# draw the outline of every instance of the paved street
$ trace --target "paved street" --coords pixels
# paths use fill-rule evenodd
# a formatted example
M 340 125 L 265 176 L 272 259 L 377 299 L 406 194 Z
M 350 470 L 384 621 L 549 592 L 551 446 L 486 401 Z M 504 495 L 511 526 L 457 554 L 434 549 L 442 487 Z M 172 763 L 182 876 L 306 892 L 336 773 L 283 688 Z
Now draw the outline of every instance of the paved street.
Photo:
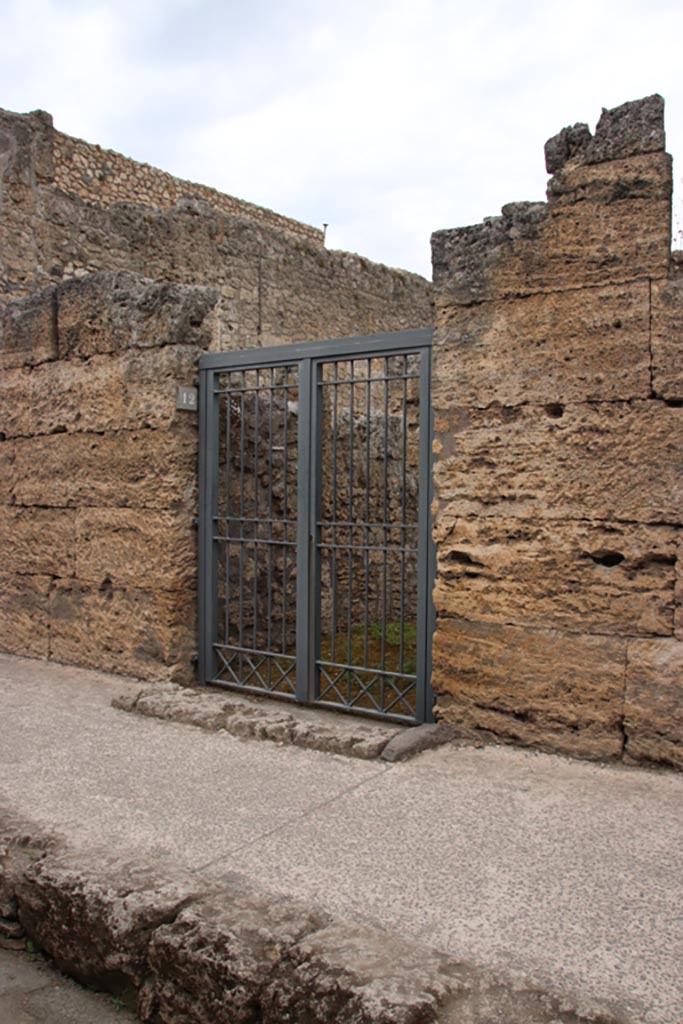
M 120 1005 L 118 1001 L 106 995 L 86 991 L 69 979 L 63 976 L 41 957 L 18 952 L 11 952 L 0 949 L 0 1024 L 132 1024 L 137 1018 Z
M 507 975 L 523 974 L 539 986 L 570 997 L 581 1011 L 598 1006 L 633 1024 L 681 1024 L 683 1009 L 683 777 L 675 774 L 585 763 L 509 748 L 440 748 L 403 764 L 356 760 L 267 742 L 249 741 L 113 710 L 110 699 L 135 685 L 117 678 L 33 661 L 0 657 L 0 696 L 3 742 L 0 746 L 0 790 L 14 811 L 42 828 L 56 828 L 73 849 L 102 846 L 217 877 L 239 871 L 270 891 L 293 894 L 343 917 L 360 918 Z

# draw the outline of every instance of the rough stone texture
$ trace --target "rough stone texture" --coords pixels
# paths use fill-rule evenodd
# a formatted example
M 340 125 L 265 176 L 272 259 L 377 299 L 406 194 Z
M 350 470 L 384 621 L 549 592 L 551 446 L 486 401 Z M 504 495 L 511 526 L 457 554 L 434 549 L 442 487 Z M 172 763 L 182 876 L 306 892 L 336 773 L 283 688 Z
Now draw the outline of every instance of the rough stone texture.
M 653 388 L 656 394 L 667 400 L 683 401 L 683 277 L 679 274 L 666 280 L 652 282 L 652 342 Z
M 141 353 L 134 350 L 118 356 L 95 356 L 85 362 L 66 360 L 43 364 L 31 369 L 25 367 L 6 370 L 0 382 L 0 430 L 7 438 L 66 432 L 98 432 L 145 427 L 166 430 L 188 413 L 176 411 L 176 384 L 191 382 L 195 375 L 200 349 L 189 345 L 174 345 Z
M 71 576 L 75 569 L 75 549 L 77 534 L 75 510 L 39 508 L 28 508 L 0 505 L 0 549 L 3 553 L 2 572 L 22 575 L 37 574 L 57 576 Z
M 57 338 L 56 319 L 57 315 L 56 290 L 53 286 L 23 300 L 13 303 L 4 309 L 0 318 L 0 368 L 4 369 L 27 364 L 32 365 L 57 358 Z
M 666 277 L 669 267 L 672 175 L 670 158 L 662 152 L 603 164 L 568 168 L 553 178 L 548 187 L 549 203 L 514 203 L 503 207 L 501 216 L 487 219 L 482 225 L 437 232 L 432 236 L 434 282 L 438 296 L 437 308 L 575 288 L 611 285 L 653 276 Z
M 27 870 L 16 886 L 20 920 L 30 938 L 54 959 L 58 967 L 85 984 L 111 991 L 124 991 L 129 986 L 140 987 L 147 976 L 147 952 L 151 933 L 165 923 L 173 920 L 187 903 L 206 894 L 209 886 L 190 873 L 178 871 L 173 878 L 103 850 L 79 854 L 77 861 L 68 853 L 43 859 Z
M 14 442 L 4 440 L 0 437 L 0 504 L 8 504 L 14 500 L 12 495 L 14 483 L 13 476 L 13 472 L 15 460 L 15 446 Z
M 295 891 L 309 905 L 319 899 L 337 921 L 355 913 L 381 921 L 390 933 L 437 945 L 459 959 L 477 958 L 505 975 L 507 968 L 531 972 L 537 986 L 556 988 L 586 1004 L 599 1001 L 623 1021 L 669 1024 L 679 1016 L 681 968 L 678 947 L 677 895 L 683 887 L 680 840 L 683 780 L 668 772 L 623 771 L 620 766 L 594 766 L 507 749 L 447 746 L 427 753 L 410 765 L 381 766 L 327 758 L 312 751 L 275 749 L 271 744 L 239 744 L 232 739 L 108 711 L 108 702 L 127 685 L 103 674 L 6 657 L 0 659 L 3 684 L 5 784 L 22 811 L 66 831 L 74 850 L 113 842 L 143 852 L 148 863 L 180 862 L 193 868 L 211 862 L 206 872 L 229 882 L 236 867 L 284 896 Z
M 515 203 L 481 225 L 435 234 L 433 244 L 437 331 L 434 350 L 435 466 L 434 534 L 438 544 L 433 680 L 443 718 L 465 735 L 487 734 L 586 756 L 620 756 L 635 713 L 624 709 L 625 665 L 639 645 L 674 644 L 673 635 L 681 632 L 680 536 L 683 525 L 683 410 L 680 406 L 683 297 L 670 253 L 671 166 L 664 149 L 663 100 L 655 96 L 603 112 L 594 135 L 581 123 L 565 129 L 546 144 L 547 203 Z M 638 695 L 638 735 L 660 734 L 652 680 Z M 681 739 L 670 736 L 641 756 L 672 762 L 671 750 Z
M 575 159 L 581 160 L 583 154 L 592 137 L 589 127 L 584 123 L 577 123 L 574 125 L 563 128 L 558 134 L 547 141 L 544 148 L 546 169 L 549 175 L 553 175 L 569 161 Z
M 455 737 L 452 728 L 441 723 L 436 724 L 425 724 L 396 734 L 383 749 L 381 755 L 382 759 L 390 762 L 394 762 L 406 760 L 423 751 L 435 748 L 451 741 Z
M 435 416 L 436 454 L 434 473 L 439 515 L 451 517 L 470 515 L 556 519 L 577 519 L 680 524 L 683 517 L 683 410 L 653 399 L 648 401 L 503 406 L 493 405 L 485 409 L 464 408 Z
M 621 756 L 623 742 L 622 725 L 626 640 L 609 637 L 573 635 L 450 618 L 439 620 L 438 639 L 433 654 L 433 683 L 438 695 L 437 708 L 460 737 L 475 738 L 482 734 L 585 757 L 609 758 Z
M 625 697 L 624 722 L 626 737 L 626 753 L 631 760 L 664 763 L 683 770 L 683 643 L 672 639 L 629 642 Z
M 224 730 L 235 736 L 268 740 L 368 760 L 380 756 L 389 742 L 404 731 L 399 727 L 331 716 L 323 712 L 297 708 L 290 712 L 283 705 L 253 701 L 233 695 L 224 696 L 211 691 L 199 691 L 176 685 L 155 686 L 141 691 L 133 697 L 126 695 L 113 701 L 115 707 L 147 716 L 194 725 L 212 731 Z M 414 748 L 407 756 L 419 750 Z
M 154 588 L 174 591 L 192 584 L 196 571 L 196 532 L 185 514 L 144 510 L 118 509 L 87 509 L 78 513 L 76 537 L 75 575 L 84 582 L 100 584 L 106 578 L 116 586 Z
M 58 850 L 59 843 L 55 836 L 28 826 L 13 813 L 2 798 L 0 802 L 0 915 L 5 925 L 13 924 L 21 928 L 18 917 L 17 887 L 25 872 L 48 851 Z
M 145 589 L 144 585 L 137 587 L 115 587 L 107 576 L 98 584 L 89 585 L 76 579 L 56 580 L 49 595 L 49 656 L 57 661 L 147 679 L 191 682 L 195 676 L 196 636 L 196 598 L 192 589 L 167 590 Z
M 153 282 L 124 271 L 114 272 L 102 271 L 77 282 L 68 282 L 56 289 L 58 352 L 60 358 L 73 357 L 88 358 L 96 354 L 124 352 L 130 349 L 192 344 L 204 349 L 210 348 L 213 340 L 213 322 L 209 316 L 220 297 L 216 289 L 200 289 L 185 285 Z
M 137 162 L 116 152 L 58 132 L 54 132 L 54 173 L 56 185 L 66 192 L 77 195 L 90 202 L 106 205 L 122 201 L 143 202 L 156 207 L 169 207 L 185 196 L 202 198 L 216 210 L 232 215 L 238 215 L 273 226 L 287 234 L 307 240 L 321 247 L 323 243 L 323 232 L 319 229 L 234 197 L 226 195 L 206 186 L 180 179 L 147 164 Z
M 435 349 L 434 403 L 438 407 L 487 406 L 496 401 L 504 405 L 642 398 L 650 397 L 650 299 L 648 282 L 640 281 L 629 284 L 532 296 L 521 299 L 492 301 L 468 308 L 449 309 L 443 318 Z
M 319 927 L 324 920 L 292 902 L 281 899 L 268 899 L 241 889 L 236 880 L 227 892 L 203 903 L 195 904 L 181 912 L 173 923 L 157 929 L 150 947 L 150 965 L 152 970 L 155 999 L 163 1019 L 185 1024 L 248 1024 L 262 1011 L 262 991 L 273 973 L 279 979 L 282 962 L 298 939 Z M 261 1019 L 276 1021 L 266 1010 Z
M 456 968 L 439 954 L 417 949 L 391 936 L 379 934 L 376 929 L 333 922 L 327 927 L 307 936 L 292 949 L 283 970 L 268 986 L 262 997 L 265 1021 L 274 1024 L 282 1020 L 320 1024 L 333 1020 L 345 1024 L 421 1024 L 438 1019 L 439 1007 L 457 985 Z
M 664 116 L 664 100 L 660 95 L 654 94 L 637 101 L 628 102 L 610 110 L 603 108 L 594 136 L 586 146 L 585 158 L 587 163 L 595 163 L 614 160 L 642 153 L 653 153 L 665 149 Z
M 490 517 L 454 518 L 441 516 L 435 532 L 439 548 L 441 569 L 433 597 L 438 614 L 476 620 L 561 629 L 581 633 L 589 620 L 592 632 L 616 635 L 672 635 L 674 626 L 674 591 L 679 530 L 673 527 L 567 520 L 555 522 L 539 519 Z
M 642 154 L 662 151 L 665 147 L 664 118 L 664 99 L 656 94 L 640 100 L 629 102 L 611 110 L 603 109 L 593 137 L 587 125 L 580 123 L 564 129 L 545 144 L 546 168 L 549 174 L 554 174 L 568 164 L 594 164 Z
M 612 755 L 622 726 L 625 649 L 637 638 L 683 636 L 679 534 L 683 525 L 683 411 L 680 393 L 680 262 L 670 257 L 671 162 L 664 149 L 663 101 L 651 97 L 604 112 L 594 134 L 577 124 L 550 141 L 546 154 L 553 173 L 546 203 L 513 203 L 485 224 L 434 235 L 434 267 L 438 304 L 434 368 L 436 528 L 441 543 L 434 675 L 445 717 L 454 724 L 580 753 Z M 3 645 L 149 678 L 190 680 L 195 640 L 192 519 L 196 490 L 196 420 L 175 412 L 175 386 L 193 380 L 196 356 L 207 349 L 228 349 L 420 326 L 432 320 L 430 286 L 420 278 L 320 248 L 319 237 L 257 211 L 197 188 L 55 132 L 49 116 L 0 113 L 0 231 L 12 242 L 0 269 L 0 393 L 0 524 L 7 555 Z
M 11 470 L 0 481 L 0 489 L 6 483 L 11 498 L 17 505 L 51 507 L 124 507 L 173 511 L 192 508 L 196 499 L 197 438 L 195 425 L 187 418 L 169 431 L 147 429 L 93 433 L 56 434 L 0 444 L 0 460 L 7 449 L 6 461 Z M 79 467 L 79 473 L 72 472 L 74 465 Z
M 49 657 L 49 621 L 48 608 L 52 577 L 44 575 L 7 574 L 3 571 L 0 575 L 0 648 L 6 652 L 44 658 Z

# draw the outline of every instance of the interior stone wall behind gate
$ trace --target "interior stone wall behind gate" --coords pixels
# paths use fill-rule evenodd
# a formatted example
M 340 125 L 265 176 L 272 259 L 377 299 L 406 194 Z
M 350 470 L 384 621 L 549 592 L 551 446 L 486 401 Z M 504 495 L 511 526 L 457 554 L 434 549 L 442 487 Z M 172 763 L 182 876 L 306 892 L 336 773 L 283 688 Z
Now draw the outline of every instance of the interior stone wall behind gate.
M 683 767 L 683 264 L 670 250 L 672 163 L 664 151 L 663 100 L 653 97 L 603 113 L 593 137 L 585 124 L 566 129 L 547 144 L 548 202 L 507 205 L 499 216 L 474 227 L 435 233 L 432 245 L 437 314 L 433 390 L 435 422 L 435 533 L 438 545 L 433 681 L 442 717 L 467 736 L 486 735 L 585 756 L 645 759 Z
M 355 255 L 322 249 L 318 231 L 198 186 L 190 186 L 154 169 L 55 133 L 49 114 L 0 114 L 0 649 L 152 679 L 194 680 L 196 640 L 197 417 L 175 410 L 176 386 L 193 382 L 200 353 L 431 325 L 431 285 L 419 276 L 373 264 Z

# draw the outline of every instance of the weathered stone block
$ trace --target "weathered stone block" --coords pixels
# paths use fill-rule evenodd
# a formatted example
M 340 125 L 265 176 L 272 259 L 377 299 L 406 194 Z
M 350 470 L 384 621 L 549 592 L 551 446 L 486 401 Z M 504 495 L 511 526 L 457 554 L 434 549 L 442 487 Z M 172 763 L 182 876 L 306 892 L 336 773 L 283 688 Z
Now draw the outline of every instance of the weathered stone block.
M 189 682 L 194 678 L 193 656 L 196 649 L 196 596 L 189 587 L 179 593 L 149 590 L 116 588 L 106 579 L 97 587 L 76 580 L 58 581 L 50 596 L 50 626 L 51 656 L 54 660 L 133 676 L 151 681 L 162 680 Z
M 440 518 L 435 531 L 438 548 L 438 574 L 433 597 L 438 615 L 510 624 L 582 632 L 622 635 L 671 635 L 673 631 L 675 567 L 678 532 L 677 528 L 599 522 L 480 518 Z
M 594 163 L 614 160 L 642 153 L 650 153 L 665 150 L 664 111 L 664 100 L 658 93 L 648 97 L 625 103 L 613 109 L 603 109 L 594 136 L 586 147 L 585 162 Z
M 48 597 L 52 581 L 49 576 L 31 575 L 10 575 L 3 572 L 0 576 L 0 649 L 6 652 L 31 657 L 47 658 L 49 654 Z
M 9 573 L 38 574 L 60 576 L 67 576 L 73 574 L 75 561 L 76 516 L 74 511 L 6 506 L 0 506 L 0 551 L 2 555 L 2 572 Z
M 25 364 L 36 364 L 57 358 L 56 305 L 56 290 L 52 286 L 28 298 L 9 303 L 0 314 L 0 370 Z
M 683 408 L 672 408 L 660 401 L 636 401 L 628 403 L 510 407 L 493 406 L 487 409 L 463 409 L 435 417 L 436 453 L 434 472 L 439 516 L 477 515 L 567 519 L 596 519 L 679 524 L 683 517 Z
M 441 1020 L 475 1020 L 468 1013 L 440 1014 L 441 1005 L 455 989 L 463 994 L 476 985 L 470 971 L 459 970 L 440 953 L 422 948 L 401 938 L 361 924 L 334 922 L 327 927 L 304 937 L 292 950 L 281 970 L 270 978 L 261 1000 L 264 1024 L 279 1024 L 283 1021 L 301 1024 L 419 1024 Z M 504 1019 L 496 1014 L 487 1019 Z
M 639 100 L 628 102 L 610 110 L 604 108 L 593 137 L 586 124 L 577 124 L 562 131 L 545 144 L 546 168 L 549 174 L 554 174 L 569 162 L 574 164 L 595 163 L 619 159 L 639 154 L 663 151 L 665 147 L 664 114 L 664 99 L 656 94 Z
M 50 856 L 37 862 L 17 884 L 20 919 L 29 936 L 54 959 L 58 967 L 88 985 L 117 993 L 142 984 L 147 974 L 149 939 L 154 930 L 175 917 L 180 909 L 190 900 L 206 894 L 211 887 L 190 873 L 180 871 L 160 877 L 149 867 L 126 861 L 105 849 L 89 852 L 79 851 L 77 866 L 70 855 Z
M 433 649 L 433 685 L 437 693 L 440 716 L 462 736 L 473 737 L 483 733 L 507 740 L 586 757 L 618 757 L 622 747 L 621 723 L 624 681 L 626 642 L 617 638 L 568 634 L 547 630 L 542 631 L 446 618 L 438 620 Z
M 679 275 L 666 280 L 652 282 L 652 352 L 653 388 L 656 394 L 666 399 L 681 401 L 683 397 L 683 276 Z
M 679 640 L 683 640 L 683 530 L 679 534 L 679 539 L 676 566 L 675 601 L 674 626 L 674 634 Z
M 445 409 L 455 405 L 486 406 L 496 401 L 508 406 L 524 403 L 648 398 L 650 391 L 650 356 L 649 339 L 650 319 L 649 286 L 647 282 L 546 294 L 447 309 L 434 342 L 433 397 L 435 407 Z
M 265 986 L 297 940 L 320 924 L 321 919 L 288 900 L 271 900 L 241 890 L 235 880 L 227 893 L 187 908 L 180 913 L 175 921 L 156 930 L 150 946 L 150 964 L 153 971 L 155 995 L 162 1019 L 172 1020 L 178 1024 L 248 1024 L 261 1016 L 260 997 Z
M 24 115 L 2 110 L 0 114 L 0 182 L 11 183 L 19 183 L 26 186 L 34 185 L 38 181 L 51 181 L 54 176 L 54 166 L 52 153 L 54 132 L 52 118 L 49 113 L 39 110 Z
M 107 434 L 61 434 L 0 443 L 0 461 L 7 448 L 6 460 L 12 476 L 5 478 L 0 473 L 0 488 L 11 483 L 11 493 L 17 504 L 53 506 L 128 506 L 153 509 L 192 509 L 196 507 L 197 467 L 196 419 L 189 416 L 169 430 L 148 430 L 112 432 Z
M 547 192 L 549 205 L 555 212 L 584 204 L 606 207 L 614 207 L 624 215 L 635 212 L 636 207 L 631 204 L 650 204 L 648 226 L 656 229 L 655 236 L 661 239 L 661 233 L 668 227 L 659 204 L 664 203 L 672 186 L 671 158 L 664 153 L 628 157 L 608 164 L 569 164 L 548 181 Z
M 626 740 L 625 754 L 630 758 L 665 763 L 683 770 L 683 643 L 676 640 L 645 640 L 629 642 L 624 713 Z
M 196 530 L 192 527 L 190 514 L 131 509 L 88 509 L 77 514 L 76 575 L 81 582 L 99 585 L 107 579 L 116 587 L 126 587 L 173 590 L 187 585 L 196 586 Z
M 572 126 L 567 126 L 545 143 L 544 149 L 546 170 L 548 174 L 553 175 L 563 167 L 567 162 L 571 161 L 575 163 L 582 162 L 586 149 L 592 138 L 588 125 L 584 123 L 577 123 Z
M 504 207 L 500 217 L 489 218 L 480 225 L 437 232 L 432 235 L 432 258 L 437 308 L 544 292 L 614 284 L 641 278 L 666 276 L 670 257 L 670 216 L 672 185 L 671 160 L 666 154 L 656 153 L 621 161 L 569 169 L 550 183 L 551 203 L 514 203 Z
M 13 500 L 12 497 L 14 485 L 15 461 L 15 442 L 3 440 L 0 436 L 0 504 L 8 504 Z
M 159 349 L 131 351 L 119 356 L 95 356 L 87 361 L 60 361 L 42 364 L 33 368 L 9 369 L 0 379 L 0 431 L 8 437 L 70 432 L 134 429 L 146 426 L 167 428 L 187 413 L 176 412 L 176 389 L 178 384 L 190 382 L 196 374 L 196 361 L 200 350 L 191 346 L 170 346 Z
M 133 348 L 146 348 L 167 345 L 191 345 L 208 350 L 212 340 L 212 322 L 209 315 L 218 300 L 218 290 L 154 281 L 123 271 L 103 271 L 82 279 L 61 284 L 57 294 L 58 311 L 57 318 L 60 357 L 70 356 L 89 357 L 98 353 L 117 353 Z

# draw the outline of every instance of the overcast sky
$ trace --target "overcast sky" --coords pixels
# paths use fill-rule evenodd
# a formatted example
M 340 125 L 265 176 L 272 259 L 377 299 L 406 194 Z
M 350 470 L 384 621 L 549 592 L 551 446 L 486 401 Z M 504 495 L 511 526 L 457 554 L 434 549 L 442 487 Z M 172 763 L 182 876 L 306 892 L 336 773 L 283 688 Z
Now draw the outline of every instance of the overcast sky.
M 602 109 L 658 91 L 666 98 L 667 149 L 674 155 L 676 229 L 683 231 L 683 0 L 363 0 L 0 0 L 0 106 L 17 111 L 48 109 L 61 130 L 316 225 L 328 224 L 328 246 L 357 252 L 384 263 L 430 274 L 429 234 L 436 229 L 475 223 L 510 201 L 545 198 L 544 141 L 567 124 L 585 120 L 593 130 Z

